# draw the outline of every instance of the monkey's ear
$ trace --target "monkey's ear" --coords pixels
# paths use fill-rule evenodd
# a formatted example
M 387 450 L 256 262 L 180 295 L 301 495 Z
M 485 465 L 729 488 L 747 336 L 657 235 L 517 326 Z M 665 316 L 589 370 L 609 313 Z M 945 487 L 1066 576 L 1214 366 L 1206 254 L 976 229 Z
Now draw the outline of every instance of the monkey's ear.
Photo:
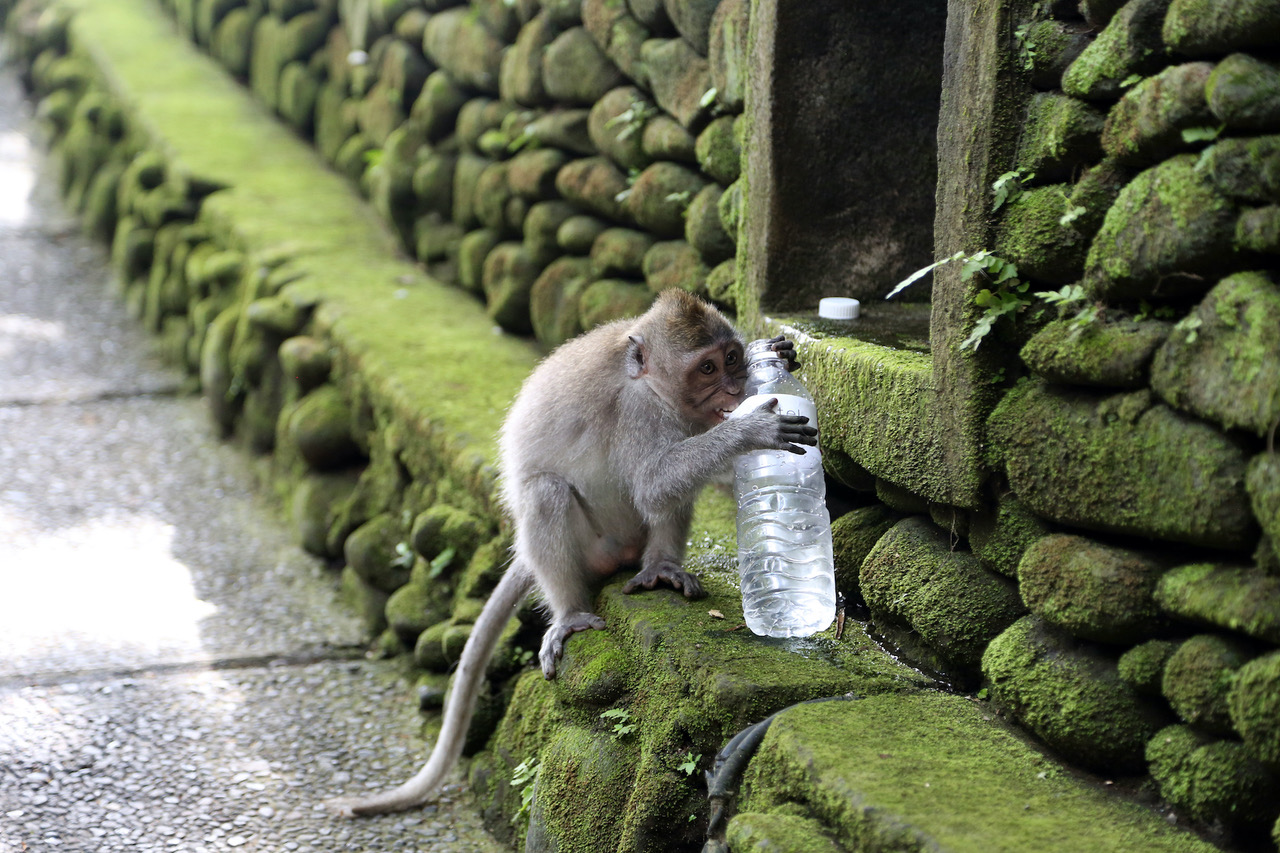
M 646 355 L 647 355 L 644 339 L 641 335 L 629 335 L 629 342 L 626 353 L 626 366 L 629 377 L 635 379 L 647 373 Z

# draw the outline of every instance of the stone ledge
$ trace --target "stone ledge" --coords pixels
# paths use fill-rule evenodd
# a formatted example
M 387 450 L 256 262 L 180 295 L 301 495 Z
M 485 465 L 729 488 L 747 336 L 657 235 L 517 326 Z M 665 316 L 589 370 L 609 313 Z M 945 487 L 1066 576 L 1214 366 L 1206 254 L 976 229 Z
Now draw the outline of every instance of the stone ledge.
M 1171 826 L 1151 810 L 1110 793 L 1063 768 L 997 719 L 988 705 L 934 692 L 805 705 L 785 711 L 774 721 L 746 775 L 740 815 L 731 822 L 728 836 L 770 840 L 751 849 L 823 850 L 826 837 L 814 834 L 813 821 L 779 822 L 775 829 L 763 827 L 750 813 L 775 813 L 817 820 L 841 850 L 880 851 L 914 850 L 981 851 L 1144 851 L 1148 853 L 1209 853 L 1217 848 Z
M 431 279 L 399 253 L 393 236 L 345 178 L 325 167 L 315 151 L 262 108 L 212 60 L 176 34 L 160 11 L 141 3 L 102 3 L 68 0 L 60 4 L 75 12 L 69 32 L 73 49 L 91 58 L 103 81 L 145 131 L 149 145 L 163 152 L 171 170 L 221 188 L 205 199 L 198 222 L 249 257 L 287 257 L 298 278 L 280 291 L 287 300 L 318 305 L 316 325 L 337 345 L 347 365 L 404 426 L 446 453 L 469 477 L 496 458 L 496 434 L 507 405 L 540 354 L 528 341 L 497 334 L 482 305 Z

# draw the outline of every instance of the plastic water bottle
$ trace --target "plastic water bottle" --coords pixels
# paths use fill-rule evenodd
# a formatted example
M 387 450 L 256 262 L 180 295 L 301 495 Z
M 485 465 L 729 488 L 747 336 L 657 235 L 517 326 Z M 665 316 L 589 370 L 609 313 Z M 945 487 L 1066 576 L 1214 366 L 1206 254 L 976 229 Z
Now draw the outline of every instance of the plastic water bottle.
M 832 542 L 820 453 L 816 447 L 805 447 L 804 456 L 781 450 L 763 450 L 741 455 L 735 459 L 735 492 L 738 506 L 737 527 L 739 565 L 745 622 L 756 635 L 776 637 L 805 637 L 827 628 L 834 620 L 836 599 Z M 804 415 L 816 427 L 816 407 L 803 385 L 791 374 L 766 341 L 754 341 L 748 348 L 747 397 L 734 412 L 743 416 L 775 397 L 777 413 Z

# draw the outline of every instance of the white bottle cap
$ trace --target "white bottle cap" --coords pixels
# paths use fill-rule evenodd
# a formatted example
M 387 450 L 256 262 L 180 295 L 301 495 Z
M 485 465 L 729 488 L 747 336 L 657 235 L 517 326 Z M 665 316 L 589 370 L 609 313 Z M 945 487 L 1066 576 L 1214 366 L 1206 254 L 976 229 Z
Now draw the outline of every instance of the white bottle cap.
M 820 299 L 819 306 L 819 317 L 824 319 L 841 320 L 849 320 L 858 318 L 860 314 L 860 302 L 856 299 L 844 297 L 828 297 Z

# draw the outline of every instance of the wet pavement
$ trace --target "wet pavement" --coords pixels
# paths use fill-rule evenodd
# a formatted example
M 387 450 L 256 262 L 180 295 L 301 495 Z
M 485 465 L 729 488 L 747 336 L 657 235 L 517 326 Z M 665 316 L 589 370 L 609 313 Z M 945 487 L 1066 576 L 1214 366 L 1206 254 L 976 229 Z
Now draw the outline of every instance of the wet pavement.
M 409 814 L 346 822 L 329 816 L 317 801 L 398 782 L 414 770 L 427 752 L 411 686 L 395 663 L 365 660 L 360 626 L 338 601 L 336 576 L 292 544 L 279 510 L 254 487 L 254 462 L 243 452 L 218 441 L 202 401 L 181 393 L 182 377 L 154 358 L 149 340 L 113 293 L 106 249 L 86 239 L 56 201 L 52 177 L 33 137 L 30 112 L 10 69 L 0 71 L 0 851 L 441 851 L 499 851 L 462 794 Z

